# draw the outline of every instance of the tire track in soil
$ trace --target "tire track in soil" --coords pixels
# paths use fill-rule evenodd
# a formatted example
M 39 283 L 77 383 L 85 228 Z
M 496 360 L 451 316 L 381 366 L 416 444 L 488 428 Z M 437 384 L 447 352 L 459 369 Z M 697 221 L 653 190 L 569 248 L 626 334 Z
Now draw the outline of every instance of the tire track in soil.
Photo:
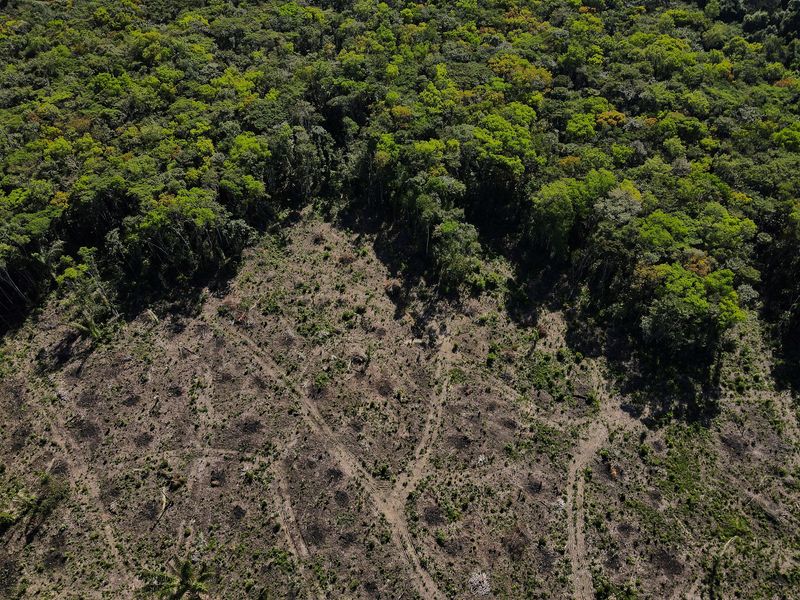
M 326 449 L 339 464 L 345 474 L 352 478 L 360 480 L 371 499 L 373 504 L 389 523 L 394 543 L 402 552 L 412 571 L 414 586 L 422 598 L 440 598 L 444 597 L 428 571 L 423 568 L 413 543 L 405 518 L 403 510 L 398 510 L 394 502 L 390 502 L 378 486 L 371 474 L 361 465 L 359 461 L 336 436 L 307 394 L 295 389 L 286 377 L 280 375 L 282 370 L 258 345 L 250 336 L 234 329 L 226 324 L 224 329 L 241 341 L 251 350 L 253 360 L 273 378 L 284 383 L 288 388 L 295 392 L 303 408 L 302 415 L 310 429 L 326 442 Z M 424 456 L 429 453 L 429 448 L 421 451 Z M 431 425 L 428 437 L 432 437 L 433 424 Z
M 608 431 L 603 423 L 593 423 L 589 430 L 587 437 L 581 441 L 578 451 L 570 464 L 568 472 L 566 508 L 568 523 L 568 537 L 567 546 L 572 568 L 575 598 L 579 600 L 592 600 L 595 596 L 588 561 L 584 532 L 585 513 L 584 508 L 585 482 L 583 475 L 583 470 L 599 450 L 608 437 Z
M 437 598 L 442 596 L 428 571 L 423 568 L 413 544 L 407 525 L 402 507 L 398 509 L 395 504 L 386 499 L 372 476 L 336 437 L 307 395 L 301 394 L 300 399 L 309 417 L 309 425 L 315 433 L 325 439 L 327 445 L 326 449 L 331 452 L 346 474 L 353 478 L 360 478 L 375 507 L 384 515 L 392 530 L 392 536 L 416 574 L 415 583 L 417 590 L 423 598 Z
M 223 458 L 229 458 L 246 459 L 256 463 L 264 464 L 269 467 L 270 461 L 259 454 L 246 451 L 208 446 L 204 446 L 198 443 L 181 448 L 169 450 L 155 450 L 150 453 L 152 455 L 167 458 L 183 458 L 189 455 L 188 458 L 200 458 L 206 460 L 212 455 Z M 196 456 L 201 454 L 204 456 Z
M 79 481 L 84 485 L 90 502 L 96 511 L 107 551 L 113 560 L 114 565 L 115 577 L 106 579 L 106 585 L 117 583 L 130 583 L 129 574 L 119 550 L 119 543 L 113 530 L 112 524 L 114 520 L 102 500 L 99 483 L 89 467 L 83 455 L 82 449 L 74 443 L 65 423 L 55 412 L 59 411 L 51 411 L 42 406 L 46 417 L 51 426 L 52 441 L 62 450 L 62 457 L 69 467 L 71 487 L 76 488 Z M 138 578 L 134 577 L 132 583 L 137 584 Z
M 444 407 L 449 389 L 449 375 L 442 383 L 441 390 L 434 397 L 434 402 L 429 411 L 424 428 L 414 452 L 414 457 L 410 466 L 399 476 L 392 489 L 388 500 L 394 510 L 404 511 L 404 507 L 407 494 L 415 489 L 424 476 L 434 444 L 439 437 Z M 441 378 L 442 370 L 449 367 L 452 350 L 452 344 L 448 338 L 442 342 L 439 353 L 443 358 L 438 361 L 433 380 L 437 383 Z
M 585 479 L 582 473 L 609 438 L 611 430 L 624 431 L 636 428 L 640 423 L 609 401 L 606 396 L 601 403 L 601 411 L 596 420 L 592 422 L 581 441 L 568 469 L 566 496 L 567 530 L 568 535 L 567 550 L 571 563 L 574 586 L 574 597 L 578 600 L 591 600 L 595 597 L 585 537 Z
M 325 595 L 314 575 L 308 573 L 307 564 L 310 560 L 310 553 L 301 532 L 294 513 L 284 467 L 282 464 L 277 464 L 275 471 L 275 478 L 278 490 L 278 500 L 277 505 L 279 522 L 284 533 L 291 552 L 298 558 L 301 575 L 307 586 L 310 595 L 319 599 L 324 599 Z
M 190 469 L 189 488 L 193 487 L 200 479 L 200 472 L 204 470 L 201 465 L 212 457 L 245 459 L 268 468 L 274 474 L 277 487 L 278 500 L 276 504 L 278 520 L 286 538 L 289 549 L 300 561 L 300 570 L 308 588 L 314 590 L 313 598 L 322 599 L 326 596 L 319 586 L 317 580 L 307 574 L 305 562 L 310 561 L 310 553 L 299 529 L 291 502 L 291 497 L 286 480 L 285 468 L 278 462 L 272 464 L 262 456 L 256 453 L 194 444 L 187 448 L 158 452 L 154 453 L 163 458 L 184 458 L 188 452 L 192 465 Z M 293 447 L 296 442 L 296 438 L 288 445 L 287 449 Z M 183 521 L 179 527 L 179 531 L 183 531 L 184 525 Z
M 270 462 L 258 453 L 207 446 L 195 441 L 190 447 L 158 453 L 163 457 L 171 456 L 177 458 L 183 457 L 187 453 L 195 455 L 190 458 L 194 464 L 192 471 L 199 470 L 199 464 L 208 461 L 209 457 L 246 459 L 254 463 L 264 466 L 273 473 L 277 497 L 275 504 L 277 511 L 277 518 L 285 537 L 289 550 L 298 560 L 298 567 L 310 597 L 324 599 L 325 595 L 316 578 L 308 572 L 307 563 L 312 558 L 298 525 L 292 505 L 291 495 L 287 485 L 285 468 L 280 461 Z M 203 360 L 203 378 L 208 382 L 196 400 L 207 417 L 198 423 L 203 433 L 200 437 L 206 437 L 210 433 L 208 423 L 216 422 L 215 409 L 208 395 L 214 386 L 214 379 L 212 370 L 207 362 Z M 298 442 L 296 437 L 286 446 L 287 451 Z

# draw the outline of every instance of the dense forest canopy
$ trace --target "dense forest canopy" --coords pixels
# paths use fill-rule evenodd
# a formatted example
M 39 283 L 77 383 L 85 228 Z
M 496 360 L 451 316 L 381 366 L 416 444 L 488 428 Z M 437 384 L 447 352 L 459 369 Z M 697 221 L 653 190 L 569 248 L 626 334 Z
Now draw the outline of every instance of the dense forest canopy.
M 429 2 L 80 0 L 42 2 L 10 1 L 0 11 L 0 314 L 5 327 L 12 326 L 51 291 L 61 294 L 76 323 L 93 335 L 124 306 L 172 294 L 229 268 L 258 231 L 280 222 L 284 213 L 314 201 L 332 212 L 379 214 L 386 227 L 402 231 L 429 279 L 445 293 L 475 293 L 502 284 L 486 257 L 505 254 L 528 279 L 551 273 L 570 281 L 571 302 L 587 322 L 623 330 L 626 338 L 664 364 L 715 356 L 725 331 L 752 314 L 765 316 L 787 355 L 796 349 L 800 323 L 800 4 L 796 0 L 627 3 L 613 0 L 433 0 Z

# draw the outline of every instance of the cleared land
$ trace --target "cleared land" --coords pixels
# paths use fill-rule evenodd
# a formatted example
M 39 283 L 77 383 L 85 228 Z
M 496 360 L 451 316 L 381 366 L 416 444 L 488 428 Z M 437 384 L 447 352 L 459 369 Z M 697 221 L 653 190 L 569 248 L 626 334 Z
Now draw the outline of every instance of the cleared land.
M 800 582 L 800 523 L 796 406 L 789 395 L 771 389 L 766 350 L 744 343 L 742 354 L 730 358 L 753 377 L 745 392 L 725 392 L 722 414 L 709 425 L 653 420 L 647 407 L 632 406 L 601 359 L 571 353 L 565 342 L 565 321 L 559 313 L 540 311 L 530 326 L 508 320 L 499 295 L 453 305 L 395 281 L 374 252 L 371 236 L 342 231 L 308 214 L 279 240 L 268 238 L 250 252 L 242 269 L 224 292 L 205 294 L 193 314 L 146 314 L 122 327 L 112 342 L 94 349 L 72 335 L 54 306 L 6 341 L 0 394 L 2 470 L 0 474 L 0 597 L 132 597 L 169 559 L 192 560 L 212 571 L 210 598 L 327 597 L 607 597 L 635 592 L 641 597 L 793 597 Z M 746 322 L 735 335 L 759 339 Z

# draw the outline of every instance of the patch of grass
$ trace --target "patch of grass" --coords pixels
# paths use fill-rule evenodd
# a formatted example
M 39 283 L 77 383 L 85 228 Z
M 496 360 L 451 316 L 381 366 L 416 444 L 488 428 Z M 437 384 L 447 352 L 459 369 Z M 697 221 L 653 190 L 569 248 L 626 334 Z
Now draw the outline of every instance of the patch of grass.
M 263 315 L 279 315 L 283 314 L 284 308 L 286 301 L 286 293 L 282 290 L 274 290 L 259 297 L 256 303 L 256 306 Z
M 601 600 L 637 600 L 639 596 L 634 583 L 630 581 L 620 585 L 612 583 L 608 577 L 601 569 L 597 568 L 592 570 L 592 583 L 596 599 Z
M 308 306 L 300 304 L 296 315 L 297 331 L 299 334 L 308 339 L 314 339 L 319 340 L 331 334 L 334 329 L 322 312 Z
M 669 519 L 657 509 L 637 499 L 627 497 L 624 503 L 626 509 L 630 510 L 637 515 L 647 539 L 657 541 L 662 544 L 673 545 L 679 545 L 685 542 L 679 531 Z
M 567 350 L 562 349 L 554 354 L 537 350 L 533 352 L 527 361 L 523 363 L 522 371 L 523 387 L 545 391 L 557 401 L 572 401 L 574 392 L 573 384 L 569 376 L 571 369 L 574 364 L 574 356 Z
M 275 568 L 285 573 L 290 574 L 295 571 L 295 566 L 292 554 L 284 550 L 273 547 L 267 553 L 267 563 L 269 567 Z
M 373 466 L 371 472 L 374 477 L 382 480 L 389 481 L 393 479 L 393 476 L 390 465 L 386 462 L 382 462 L 376 461 Z
M 569 448 L 569 436 L 563 432 L 539 420 L 533 420 L 529 426 L 528 434 L 521 434 L 520 438 L 506 444 L 504 450 L 509 458 L 517 460 L 532 452 L 544 454 L 554 462 L 567 455 Z
M 455 367 L 450 370 L 449 377 L 451 383 L 455 385 L 465 383 L 467 380 L 467 375 L 460 367 Z

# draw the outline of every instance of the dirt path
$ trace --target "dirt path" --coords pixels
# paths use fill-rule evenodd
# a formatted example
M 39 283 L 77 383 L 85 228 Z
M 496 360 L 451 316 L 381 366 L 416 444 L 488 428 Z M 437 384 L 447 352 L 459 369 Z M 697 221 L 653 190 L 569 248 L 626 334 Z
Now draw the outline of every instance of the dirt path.
M 584 530 L 585 511 L 584 506 L 585 480 L 583 476 L 583 471 L 605 442 L 608 437 L 608 431 L 604 423 L 598 422 L 592 424 L 584 439 L 579 443 L 578 450 L 569 467 L 567 485 L 566 509 L 568 521 L 568 534 L 567 549 L 571 560 L 575 593 L 575 598 L 579 600 L 591 600 L 594 596 L 593 587 L 586 549 Z
M 114 566 L 113 576 L 106 579 L 106 585 L 116 583 L 131 582 L 131 576 L 118 549 L 120 545 L 112 528 L 113 518 L 102 500 L 100 487 L 97 479 L 91 471 L 83 455 L 82 449 L 75 444 L 62 417 L 62 412 L 57 410 L 49 410 L 41 406 L 46 414 L 47 421 L 51 424 L 51 441 L 61 448 L 63 454 L 61 458 L 67 463 L 73 488 L 77 488 L 79 482 L 83 484 L 87 493 L 89 501 L 97 515 L 108 555 L 112 559 Z M 134 576 L 133 583 L 138 581 Z
M 256 453 L 205 446 L 195 443 L 191 447 L 168 451 L 157 452 L 156 455 L 163 457 L 182 458 L 188 453 L 196 453 L 191 459 L 189 482 L 190 495 L 193 487 L 200 480 L 204 465 L 211 457 L 244 459 L 271 469 L 277 489 L 276 507 L 278 520 L 283 531 L 290 551 L 299 561 L 299 570 L 305 582 L 310 596 L 319 599 L 326 598 L 313 574 L 309 574 L 305 563 L 310 559 L 310 553 L 301 533 L 295 516 L 283 466 L 280 461 L 272 464 L 265 458 Z M 182 521 L 178 531 L 183 532 L 184 525 Z M 289 447 L 294 446 L 294 441 Z
M 246 459 L 258 464 L 269 466 L 270 462 L 262 456 L 258 454 L 241 450 L 228 449 L 209 446 L 204 446 L 198 443 L 195 443 L 190 446 L 186 446 L 178 449 L 168 450 L 154 450 L 151 454 L 166 458 L 182 458 L 188 455 L 198 459 L 207 460 L 212 455 L 217 457 L 241 459 Z
M 283 469 L 280 469 L 276 474 L 276 482 L 278 486 L 280 501 L 278 505 L 279 511 L 279 516 L 283 530 L 286 532 L 287 541 L 293 553 L 304 561 L 310 559 L 310 554 L 297 524 L 291 502 L 291 498 Z
M 283 382 L 287 387 L 295 392 L 303 408 L 302 415 L 307 425 L 314 433 L 325 441 L 326 449 L 334 458 L 344 473 L 362 483 L 374 506 L 386 519 L 390 527 L 393 541 L 402 552 L 411 569 L 412 583 L 422 598 L 440 598 L 444 597 L 428 571 L 422 566 L 405 519 L 403 503 L 398 507 L 396 501 L 390 501 L 392 490 L 387 494 L 383 491 L 371 475 L 331 429 L 309 396 L 301 390 L 297 390 L 283 375 L 282 370 L 258 345 L 250 336 L 226 325 L 224 329 L 241 341 L 251 350 L 253 360 L 274 380 Z M 434 433 L 438 428 L 444 397 L 441 393 L 434 403 L 433 415 L 429 416 L 422 437 L 428 440 L 418 446 L 418 454 L 427 458 Z M 410 471 L 420 477 L 424 466 L 419 466 L 417 461 Z
M 579 443 L 568 470 L 566 497 L 567 530 L 568 534 L 567 551 L 571 561 L 574 586 L 574 597 L 578 600 L 591 600 L 595 597 L 585 537 L 585 479 L 583 475 L 584 470 L 591 462 L 608 439 L 611 431 L 631 430 L 639 426 L 638 422 L 623 411 L 604 394 L 601 403 L 601 411 L 585 432 Z
M 301 575 L 306 584 L 309 595 L 319 599 L 325 598 L 325 594 L 313 574 L 309 573 L 307 564 L 310 559 L 310 553 L 298 525 L 292 505 L 290 492 L 288 486 L 284 469 L 282 464 L 278 464 L 274 472 L 279 496 L 277 503 L 279 521 L 288 543 L 290 550 L 298 560 Z
M 211 400 L 214 394 L 215 382 L 210 365 L 203 361 L 202 378 L 200 375 L 196 375 L 192 383 L 194 386 L 196 381 L 203 381 L 204 385 L 201 386 L 199 392 L 196 396 L 197 410 L 195 415 L 200 432 L 200 437 L 205 440 L 209 440 L 213 430 L 212 424 L 220 422 L 220 417 L 215 408 L 214 404 Z
M 414 490 L 425 475 L 430 456 L 434 443 L 438 439 L 449 386 L 449 376 L 442 381 L 442 372 L 449 368 L 452 351 L 452 342 L 445 338 L 440 349 L 441 358 L 437 364 L 434 376 L 434 382 L 442 382 L 440 390 L 435 396 L 419 441 L 414 453 L 414 458 L 409 466 L 397 479 L 390 493 L 388 500 L 393 509 L 403 514 L 406 499 L 409 492 Z
M 388 497 L 380 488 L 370 473 L 362 466 L 360 462 L 338 438 L 329 427 L 308 395 L 300 393 L 300 400 L 308 416 L 309 424 L 314 432 L 326 440 L 326 449 L 331 453 L 347 475 L 360 480 L 371 498 L 374 505 L 389 523 L 395 543 L 401 548 L 416 577 L 414 583 L 422 598 L 434 598 L 443 597 L 428 571 L 422 567 L 407 525 L 405 517 L 404 502 L 397 502 L 394 498 L 395 489 L 389 490 Z M 440 416 L 428 417 L 428 422 L 426 427 L 429 431 L 425 445 L 419 450 L 427 463 L 434 425 L 441 417 L 441 403 L 437 402 L 439 406 L 432 411 Z M 422 476 L 424 466 L 420 461 L 416 461 L 411 470 L 412 475 L 418 478 Z

